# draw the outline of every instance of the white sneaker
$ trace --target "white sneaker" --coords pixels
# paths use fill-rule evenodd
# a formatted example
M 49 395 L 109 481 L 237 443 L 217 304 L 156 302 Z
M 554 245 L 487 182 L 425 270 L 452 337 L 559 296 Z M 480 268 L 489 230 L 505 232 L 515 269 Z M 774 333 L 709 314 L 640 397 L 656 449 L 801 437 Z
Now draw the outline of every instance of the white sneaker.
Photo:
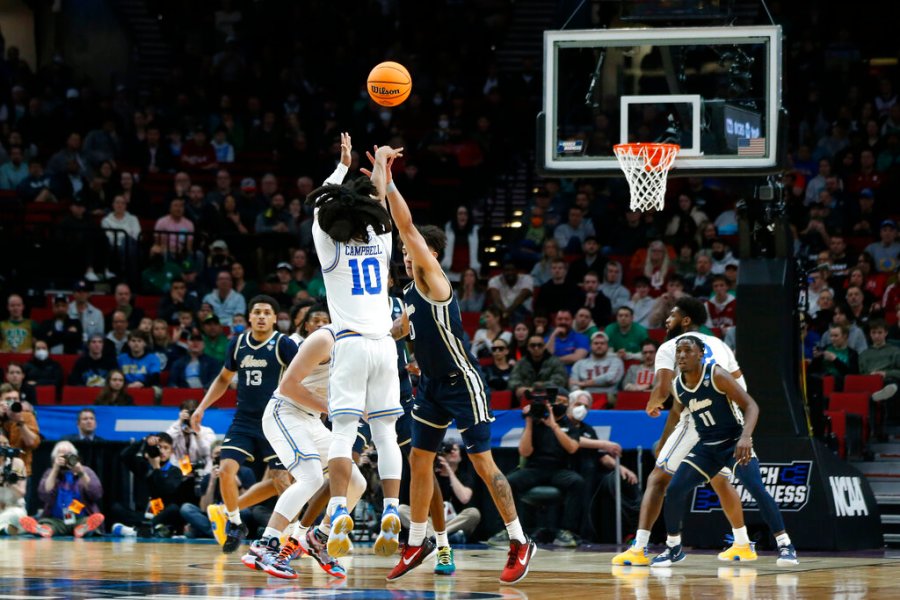
M 110 279 L 114 279 L 116 276 L 116 274 L 108 269 L 106 269 L 104 274 L 104 278 L 108 280 Z
M 872 394 L 871 399 L 877 402 L 880 402 L 888 399 L 892 397 L 897 393 L 898 389 L 898 385 L 894 383 L 890 383 L 881 389 Z
M 89 269 L 85 272 L 84 279 L 92 282 L 98 282 L 101 280 L 94 271 L 93 269 Z

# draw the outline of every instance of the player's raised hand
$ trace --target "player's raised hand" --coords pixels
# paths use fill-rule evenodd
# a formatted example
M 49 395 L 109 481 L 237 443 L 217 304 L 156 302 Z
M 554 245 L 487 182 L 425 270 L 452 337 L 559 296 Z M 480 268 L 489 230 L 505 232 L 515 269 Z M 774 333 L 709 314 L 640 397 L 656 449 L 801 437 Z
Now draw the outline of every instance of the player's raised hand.
M 349 167 L 352 161 L 352 146 L 350 134 L 343 131 L 340 135 L 341 147 L 341 152 L 340 161 L 344 166 Z

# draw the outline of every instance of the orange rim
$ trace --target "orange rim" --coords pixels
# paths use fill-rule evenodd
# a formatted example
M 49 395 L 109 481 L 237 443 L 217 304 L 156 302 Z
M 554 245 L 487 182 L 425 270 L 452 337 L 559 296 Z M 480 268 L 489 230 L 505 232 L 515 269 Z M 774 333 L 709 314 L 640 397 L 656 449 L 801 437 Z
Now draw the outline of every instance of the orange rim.
M 621 151 L 633 156 L 639 154 L 641 150 L 647 149 L 647 168 L 653 168 L 658 167 L 665 157 L 668 157 L 672 153 L 677 153 L 680 149 L 680 145 L 668 143 L 627 143 L 614 145 L 614 149 L 617 153 Z

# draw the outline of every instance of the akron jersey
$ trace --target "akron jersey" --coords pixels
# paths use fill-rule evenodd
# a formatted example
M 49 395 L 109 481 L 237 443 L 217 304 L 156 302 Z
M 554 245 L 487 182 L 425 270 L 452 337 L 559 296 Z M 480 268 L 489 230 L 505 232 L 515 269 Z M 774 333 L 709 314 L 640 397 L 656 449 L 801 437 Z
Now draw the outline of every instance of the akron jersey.
M 297 345 L 287 336 L 275 331 L 267 340 L 260 342 L 255 341 L 250 331 L 246 331 L 230 340 L 224 364 L 225 369 L 236 372 L 238 378 L 237 395 L 237 415 L 260 419 L 268 402 L 279 383 L 284 370 L 297 353 Z
M 718 366 L 714 363 L 707 363 L 702 365 L 701 377 L 694 388 L 687 387 L 681 374 L 675 379 L 673 386 L 676 399 L 689 411 L 701 442 L 716 442 L 735 439 L 741 435 L 744 423 L 743 414 L 739 406 L 728 398 L 726 394 L 718 389 L 713 378 L 714 371 Z
M 438 379 L 455 371 L 460 371 L 466 376 L 480 377 L 473 358 L 466 352 L 463 341 L 464 333 L 458 303 L 454 294 L 445 302 L 430 301 L 421 294 L 413 282 L 404 287 L 404 298 L 410 325 L 410 339 L 414 345 L 414 353 L 416 361 L 423 374 L 429 379 Z
M 397 346 L 398 362 L 398 373 L 400 381 L 400 389 L 401 399 L 411 398 L 413 389 L 410 375 L 407 369 L 408 359 L 406 344 L 405 338 L 396 341 Z M 391 316 L 392 322 L 403 314 L 405 307 L 403 300 L 394 296 L 390 297 L 391 307 Z

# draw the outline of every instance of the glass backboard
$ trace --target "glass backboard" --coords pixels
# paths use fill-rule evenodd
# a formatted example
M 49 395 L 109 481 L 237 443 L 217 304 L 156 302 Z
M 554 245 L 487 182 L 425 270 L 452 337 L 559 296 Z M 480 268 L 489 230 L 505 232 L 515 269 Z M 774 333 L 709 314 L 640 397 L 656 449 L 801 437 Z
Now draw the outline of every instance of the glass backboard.
M 741 175 L 773 173 L 779 169 L 784 139 L 778 127 L 782 119 L 781 86 L 782 60 L 781 29 L 777 26 L 738 26 L 724 27 L 654 28 L 562 31 L 544 32 L 544 110 L 538 121 L 538 163 L 547 174 L 591 176 L 615 176 L 621 174 L 612 149 L 614 144 L 632 142 L 665 142 L 682 146 L 670 176 L 684 176 L 704 174 Z

